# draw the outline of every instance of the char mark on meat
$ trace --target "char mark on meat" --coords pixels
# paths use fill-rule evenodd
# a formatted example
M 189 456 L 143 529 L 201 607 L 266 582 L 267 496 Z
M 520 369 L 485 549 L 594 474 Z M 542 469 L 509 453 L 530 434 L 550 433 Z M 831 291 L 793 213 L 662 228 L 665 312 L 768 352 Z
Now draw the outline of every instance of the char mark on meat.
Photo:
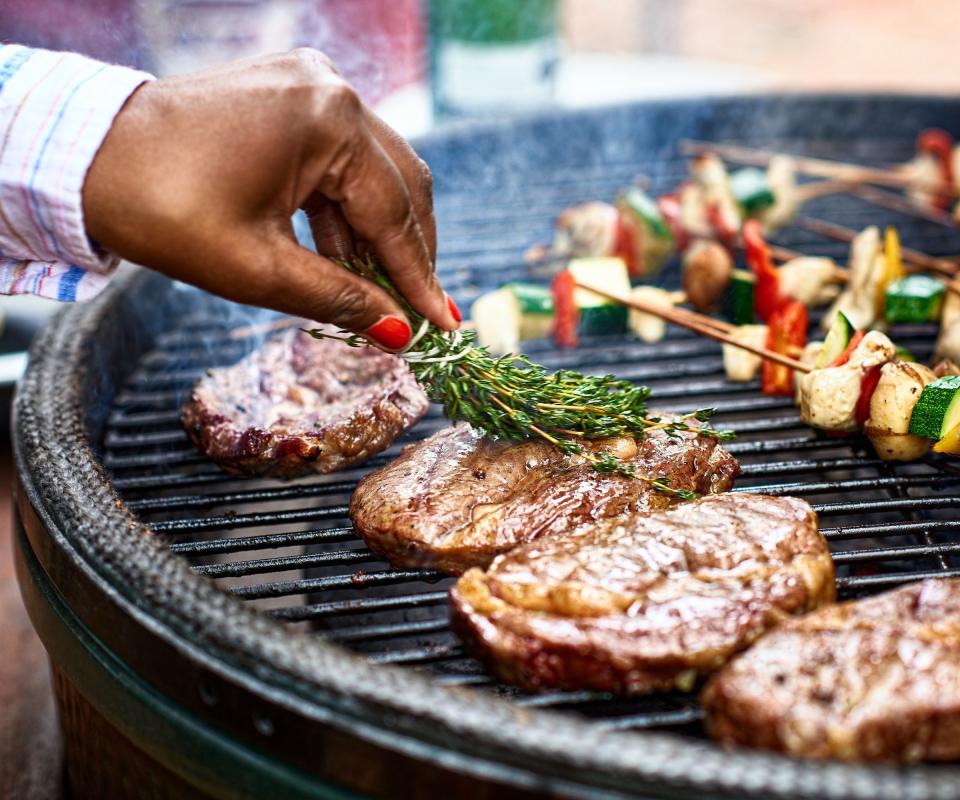
M 388 447 L 396 437 L 422 417 L 430 403 L 402 359 L 372 348 L 354 348 L 333 339 L 318 340 L 299 330 L 290 330 L 267 340 L 261 347 L 230 368 L 215 369 L 197 383 L 181 414 L 184 428 L 199 450 L 231 474 L 287 478 L 313 473 L 328 473 L 356 465 Z
M 436 568 L 456 575 L 471 567 L 487 565 L 496 555 L 546 534 L 563 532 L 585 522 L 617 516 L 632 511 L 652 511 L 673 504 L 673 498 L 653 489 L 648 482 L 618 474 L 600 473 L 581 457 L 565 455 L 548 443 L 535 440 L 514 443 L 492 441 L 463 423 L 441 430 L 424 441 L 408 446 L 397 460 L 369 474 L 357 486 L 349 510 L 355 528 L 373 550 L 389 559 L 394 566 Z M 728 490 L 739 470 L 737 462 L 712 438 L 687 433 L 675 439 L 657 430 L 644 439 L 620 438 L 591 443 L 590 448 L 610 450 L 644 476 L 669 480 L 671 486 L 704 494 Z
M 453 626 L 470 650 L 489 665 L 502 680 L 527 690 L 585 689 L 631 695 L 676 689 L 690 690 L 699 677 L 712 672 L 789 614 L 806 611 L 833 600 L 835 592 L 833 564 L 811 507 L 800 499 L 724 493 L 648 514 L 633 514 L 588 525 L 568 534 L 543 537 L 497 558 L 487 570 L 471 569 L 452 587 Z
M 709 733 L 721 742 L 771 749 L 801 757 L 890 762 L 953 761 L 960 758 L 960 579 L 938 579 L 912 584 L 870 598 L 829 607 L 790 622 L 768 634 L 709 681 L 702 695 Z

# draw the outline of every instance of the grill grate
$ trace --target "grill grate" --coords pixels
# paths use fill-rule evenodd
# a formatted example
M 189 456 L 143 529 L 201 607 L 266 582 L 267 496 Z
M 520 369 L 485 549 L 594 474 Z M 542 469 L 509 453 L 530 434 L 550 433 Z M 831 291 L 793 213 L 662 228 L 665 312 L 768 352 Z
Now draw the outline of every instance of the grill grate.
M 480 664 L 468 657 L 448 627 L 446 591 L 452 580 L 430 570 L 394 570 L 374 556 L 352 532 L 345 512 L 353 486 L 360 476 L 395 457 L 404 444 L 430 434 L 446 423 L 435 409 L 412 431 L 362 468 L 285 483 L 231 478 L 196 453 L 179 426 L 178 408 L 193 383 L 207 368 L 235 363 L 251 346 L 227 337 L 227 304 L 211 303 L 208 310 L 176 321 L 143 358 L 115 400 L 103 441 L 104 462 L 128 505 L 200 573 L 272 617 L 337 641 L 379 663 L 400 664 L 428 672 L 444 685 L 471 686 L 513 698 L 525 707 L 549 707 L 583 715 L 609 730 L 662 728 L 693 736 L 701 735 L 699 710 L 692 696 L 678 693 L 628 701 L 590 692 L 559 692 L 527 697 L 491 679 Z M 610 372 L 651 386 L 657 408 L 669 411 L 716 405 L 718 423 L 736 428 L 740 436 L 728 447 L 744 467 L 736 489 L 803 496 L 815 506 L 835 558 L 841 596 L 848 597 L 931 576 L 960 575 L 960 464 L 931 458 L 911 464 L 887 464 L 877 459 L 864 440 L 827 438 L 805 427 L 789 399 L 763 397 L 756 386 L 725 383 L 718 345 L 673 328 L 664 342 L 648 346 L 629 338 L 587 340 L 576 352 L 558 352 L 545 343 L 532 343 L 527 352 L 548 367 Z M 582 170 L 559 169 L 507 197 L 450 191 L 438 195 L 437 216 L 445 242 L 439 265 L 445 286 L 465 305 L 483 290 L 521 273 L 520 255 L 529 244 L 548 239 L 555 213 L 570 203 L 609 197 L 639 173 L 651 178 L 653 191 L 666 191 L 683 177 L 684 164 L 675 157 Z M 805 212 L 857 228 L 869 223 L 899 225 L 906 243 L 940 255 L 960 251 L 960 235 L 937 224 L 912 219 L 852 197 L 828 197 L 810 203 Z M 845 247 L 794 227 L 777 236 L 778 243 L 805 252 L 845 258 Z M 896 341 L 922 358 L 929 356 L 934 330 L 928 326 L 898 326 Z M 900 143 L 874 143 L 869 155 L 875 163 L 891 163 L 908 155 Z M 832 145 L 806 143 L 806 153 L 838 157 Z M 783 149 L 801 152 L 800 143 L 781 142 Z M 664 277 L 667 285 L 677 280 L 675 270 Z

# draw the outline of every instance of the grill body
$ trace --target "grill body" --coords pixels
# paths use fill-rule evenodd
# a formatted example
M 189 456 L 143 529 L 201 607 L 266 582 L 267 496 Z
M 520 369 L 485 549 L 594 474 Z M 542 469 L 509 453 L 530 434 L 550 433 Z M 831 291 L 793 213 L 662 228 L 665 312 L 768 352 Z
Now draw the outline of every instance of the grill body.
M 137 786 L 141 796 L 334 797 L 354 792 L 390 797 L 446 793 L 453 796 L 688 797 L 953 797 L 960 792 L 960 770 L 950 767 L 889 768 L 798 762 L 770 754 L 722 750 L 703 738 L 695 698 L 680 693 L 626 701 L 584 691 L 526 696 L 497 683 L 464 652 L 447 627 L 446 578 L 426 570 L 392 570 L 369 553 L 349 528 L 345 507 L 357 478 L 445 423 L 435 411 L 401 441 L 360 469 L 287 483 L 230 479 L 194 452 L 178 424 L 178 406 L 205 369 L 234 362 L 257 343 L 227 336 L 237 325 L 268 318 L 142 272 L 132 272 L 90 305 L 66 310 L 37 341 L 16 405 L 18 565 L 26 603 L 55 663 L 75 782 L 92 794 L 123 796 Z M 524 247 L 549 238 L 553 216 L 567 204 L 603 198 L 642 174 L 657 194 L 676 186 L 686 171 L 672 144 L 682 136 L 728 140 L 883 165 L 907 159 L 917 130 L 934 124 L 960 132 L 960 103 L 935 98 L 801 97 L 646 104 L 454 130 L 420 143 L 436 177 L 442 280 L 463 308 L 481 291 L 521 276 Z M 741 434 L 729 447 L 745 468 L 737 489 L 804 496 L 817 508 L 837 565 L 840 596 L 851 597 L 927 576 L 960 574 L 960 472 L 956 463 L 931 457 L 910 465 L 883 464 L 861 439 L 832 440 L 804 427 L 790 400 L 760 396 L 756 386 L 725 383 L 718 346 L 673 329 L 664 342 L 650 346 L 621 337 L 593 338 L 571 353 L 532 343 L 529 353 L 548 366 L 609 372 L 650 385 L 659 410 L 718 406 L 718 420 Z M 842 197 L 818 199 L 804 211 L 850 226 L 895 223 L 906 243 L 941 255 L 960 251 L 960 233 Z M 841 256 L 846 247 L 788 228 L 776 242 L 808 253 Z M 929 355 L 934 329 L 900 326 L 894 338 L 921 358 Z M 83 766 L 114 753 L 129 767 L 95 774 Z M 662 278 L 668 287 L 679 281 L 675 264 Z

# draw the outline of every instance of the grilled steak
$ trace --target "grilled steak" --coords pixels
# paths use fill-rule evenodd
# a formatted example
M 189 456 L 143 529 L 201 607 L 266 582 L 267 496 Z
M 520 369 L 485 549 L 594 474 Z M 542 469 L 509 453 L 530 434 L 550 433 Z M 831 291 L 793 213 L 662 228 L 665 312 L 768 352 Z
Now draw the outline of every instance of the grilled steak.
M 833 568 L 826 542 L 818 532 L 815 512 L 801 499 L 723 493 L 650 514 L 634 514 L 589 525 L 568 534 L 545 537 L 496 558 L 487 570 L 471 569 L 452 587 L 453 625 L 470 650 L 489 663 L 502 680 L 531 691 L 551 688 L 600 690 L 632 695 L 677 688 L 689 691 L 698 676 L 713 671 L 788 614 L 808 610 L 834 599 Z
M 199 450 L 230 473 L 286 478 L 312 473 L 327 473 L 355 465 L 388 447 L 395 437 L 422 417 L 430 403 L 402 359 L 373 348 L 354 348 L 335 340 L 318 340 L 298 330 L 289 330 L 267 340 L 261 347 L 231 367 L 211 370 L 195 387 L 181 414 L 184 428 Z
M 773 749 L 804 757 L 907 762 L 960 759 L 960 581 L 941 579 L 912 584 L 871 598 L 830 607 L 790 622 L 769 634 L 711 679 L 702 695 L 710 733 L 720 741 Z
M 354 526 L 370 547 L 398 566 L 431 566 L 457 575 L 469 567 L 488 564 L 496 555 L 547 533 L 565 531 L 583 522 L 635 511 L 653 510 L 668 505 L 672 500 L 641 480 L 617 474 L 600 474 L 581 457 L 564 455 L 546 442 L 530 441 L 511 443 L 490 441 L 466 424 L 457 424 L 405 449 L 399 459 L 365 477 L 358 485 L 349 508 Z M 637 467 L 639 474 L 670 479 L 672 486 L 704 493 L 728 490 L 739 469 L 737 462 L 712 439 L 688 434 L 678 440 L 657 432 L 642 440 L 624 438 L 591 444 L 594 449 L 606 448 Z

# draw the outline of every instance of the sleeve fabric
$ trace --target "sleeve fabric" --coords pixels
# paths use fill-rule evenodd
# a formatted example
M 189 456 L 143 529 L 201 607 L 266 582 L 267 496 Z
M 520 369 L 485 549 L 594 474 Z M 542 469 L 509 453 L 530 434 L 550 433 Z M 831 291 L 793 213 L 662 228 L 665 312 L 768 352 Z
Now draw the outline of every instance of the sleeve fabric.
M 134 90 L 153 76 L 132 69 L 109 65 L 72 53 L 61 53 L 12 45 L 0 46 L 0 294 L 34 294 L 63 301 L 84 300 L 98 293 L 107 283 L 120 258 L 99 248 L 86 234 L 82 206 L 82 189 L 85 176 L 115 117 Z

